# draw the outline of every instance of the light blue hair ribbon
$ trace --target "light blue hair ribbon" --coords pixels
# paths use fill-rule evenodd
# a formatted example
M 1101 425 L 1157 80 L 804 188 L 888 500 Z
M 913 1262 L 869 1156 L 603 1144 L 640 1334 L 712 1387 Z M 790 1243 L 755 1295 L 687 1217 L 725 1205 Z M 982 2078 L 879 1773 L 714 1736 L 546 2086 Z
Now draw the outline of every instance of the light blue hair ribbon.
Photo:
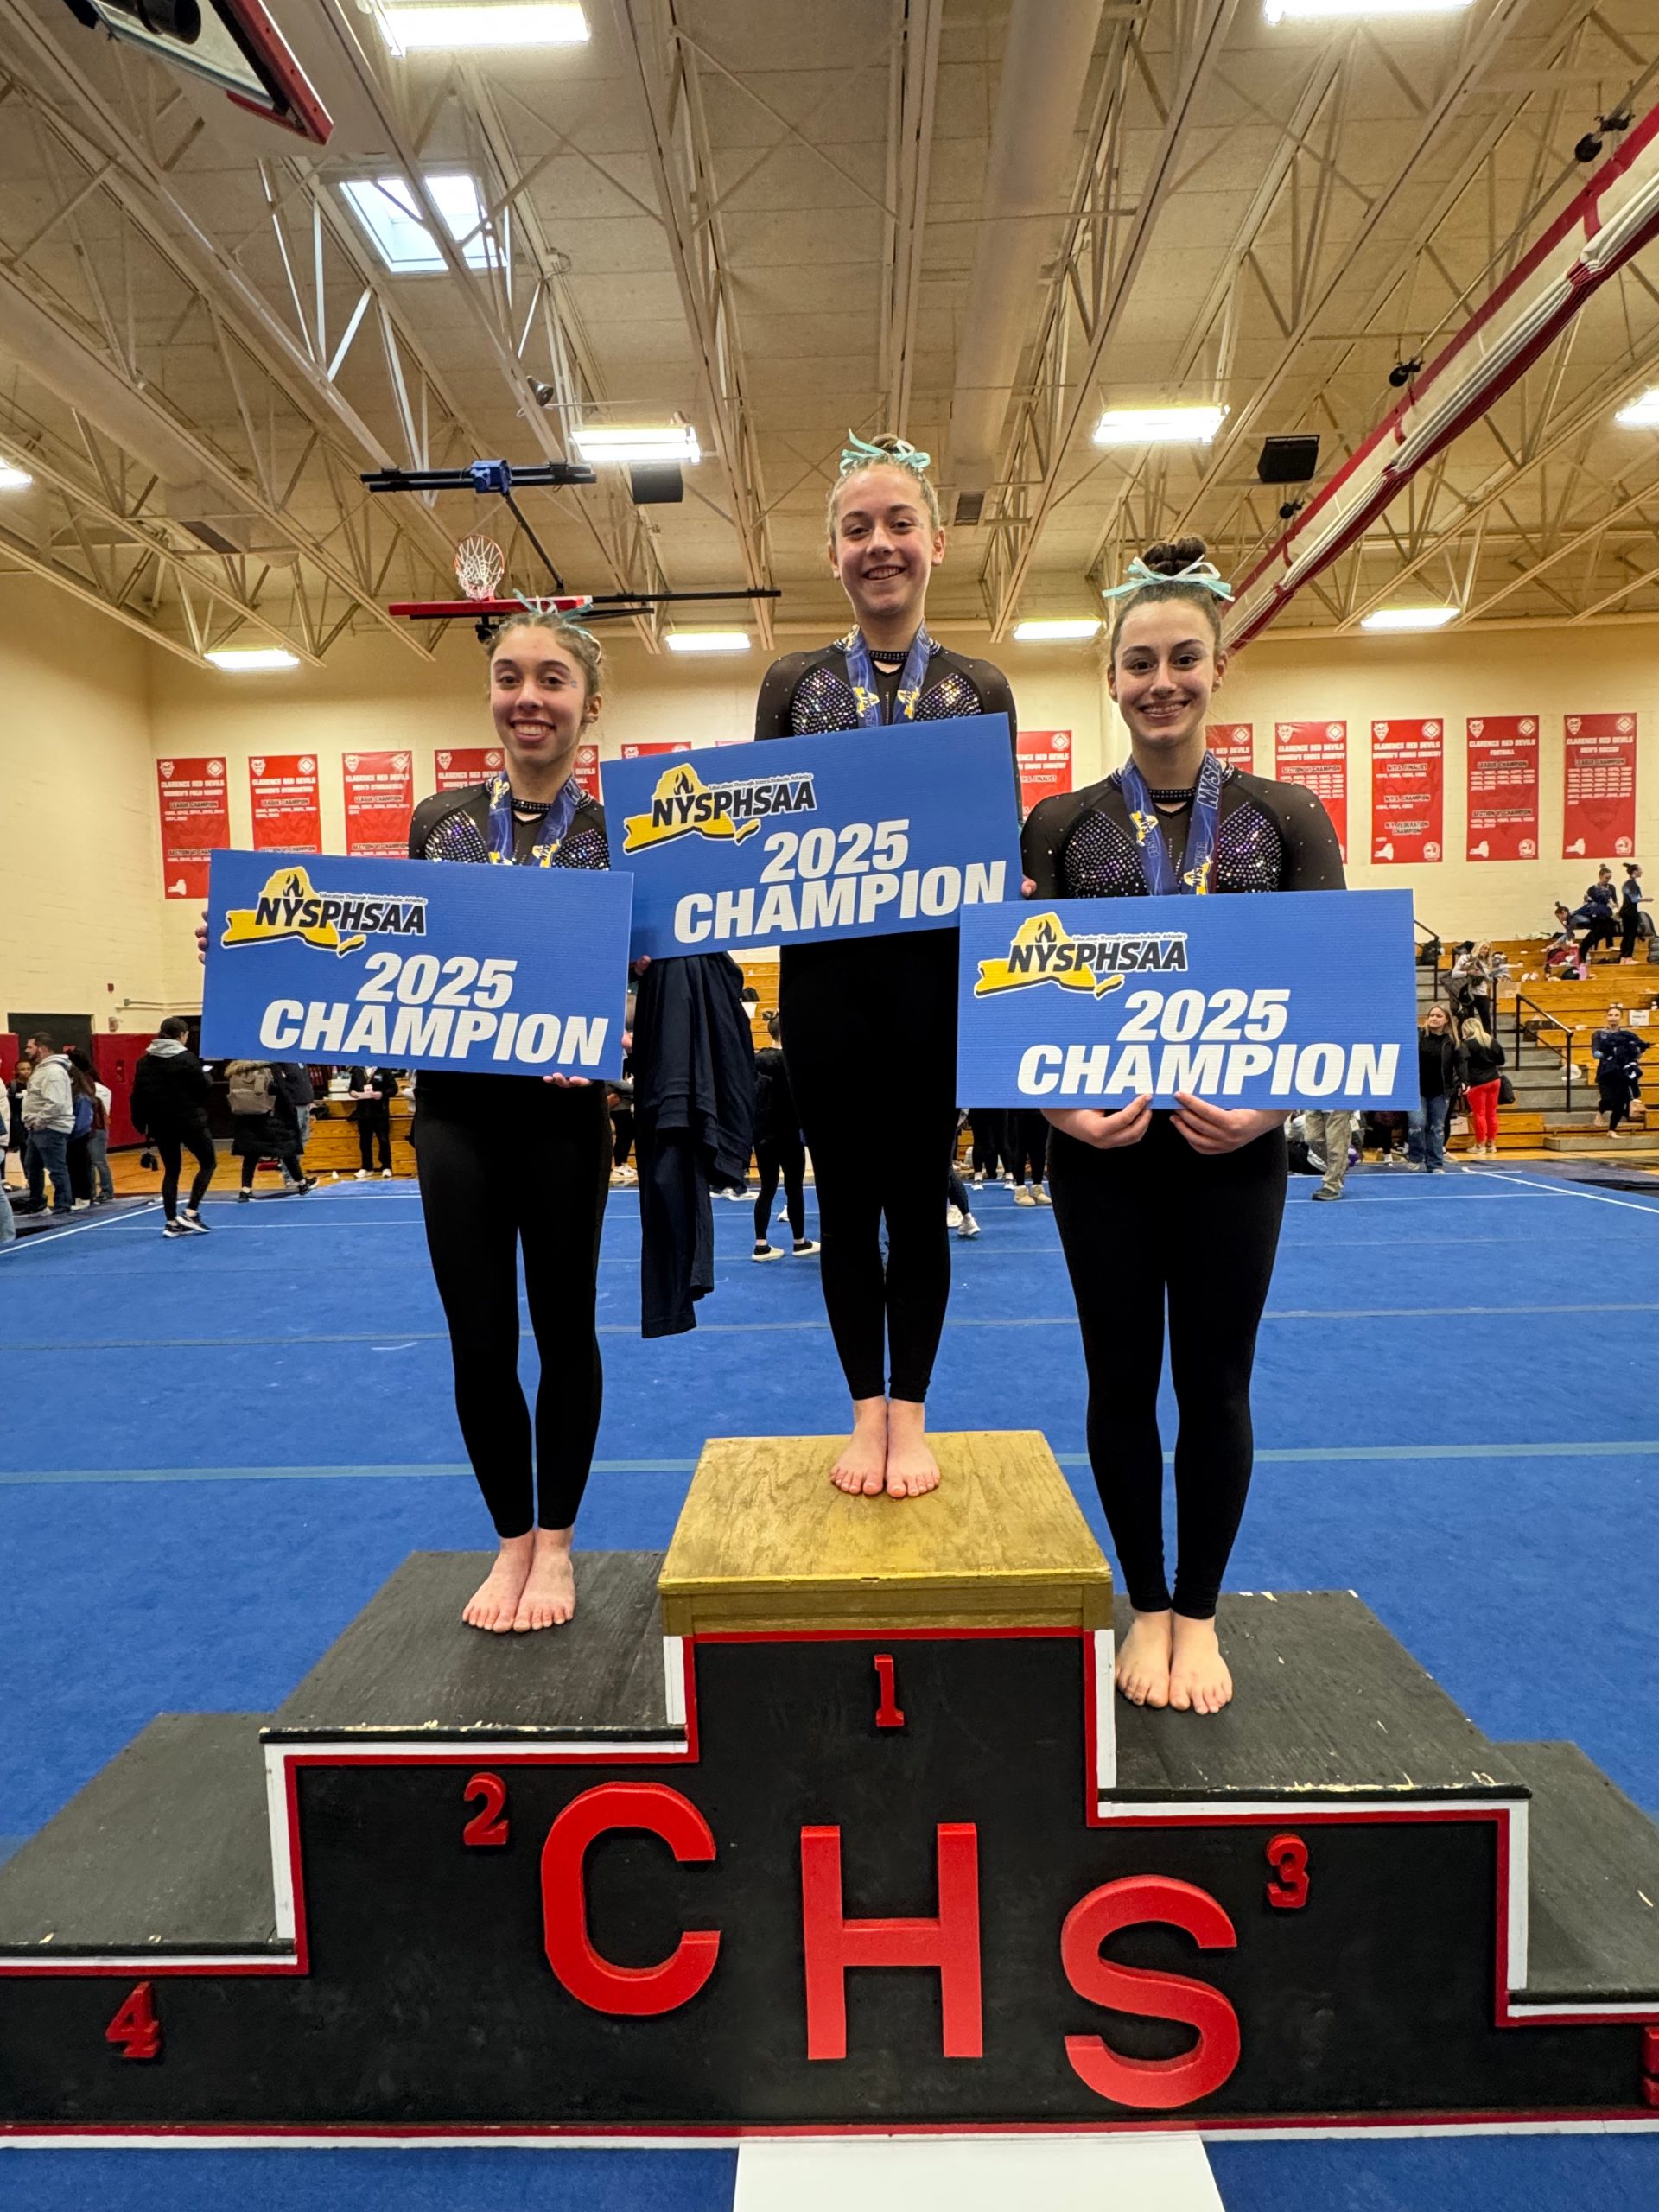
M 889 465 L 909 470 L 918 476 L 924 474 L 931 465 L 932 456 L 900 439 L 894 439 L 891 450 L 887 446 L 865 441 L 849 429 L 847 443 L 841 454 L 837 475 L 842 479 L 857 469 L 874 465 Z
M 1109 601 L 1122 597 L 1150 586 L 1190 583 L 1207 591 L 1220 601 L 1231 601 L 1235 595 L 1231 586 L 1208 559 L 1195 560 L 1171 575 L 1152 569 L 1138 556 L 1129 563 L 1126 581 L 1101 593 L 1103 599 Z

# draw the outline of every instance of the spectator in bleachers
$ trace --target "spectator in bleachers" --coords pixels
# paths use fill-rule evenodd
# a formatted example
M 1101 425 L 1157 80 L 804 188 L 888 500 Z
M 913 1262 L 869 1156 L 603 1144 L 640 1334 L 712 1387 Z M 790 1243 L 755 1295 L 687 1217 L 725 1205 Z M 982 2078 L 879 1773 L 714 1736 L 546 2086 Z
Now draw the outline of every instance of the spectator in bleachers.
M 1640 1090 L 1640 1061 L 1647 1046 L 1626 1027 L 1624 1009 L 1618 1005 L 1609 1005 L 1604 1027 L 1593 1033 L 1591 1047 L 1594 1055 L 1599 1104 L 1597 1122 L 1616 1136 Z
M 1465 1065 L 1465 1084 L 1471 1127 L 1471 1153 L 1474 1156 L 1496 1157 L 1498 1112 L 1505 1054 L 1502 1045 L 1481 1021 L 1472 1018 L 1460 1024 Z
M 1646 934 L 1642 925 L 1649 919 L 1641 914 L 1641 906 L 1649 902 L 1648 895 L 1641 888 L 1641 869 L 1638 863 L 1625 862 L 1625 879 L 1621 889 L 1619 912 L 1622 961 L 1630 962 L 1635 958 L 1635 947 L 1638 936 Z
M 1490 1031 L 1494 1027 L 1495 993 L 1506 965 L 1501 955 L 1497 954 L 1490 942 L 1483 941 L 1461 950 L 1452 964 L 1449 982 L 1452 1013 L 1459 1023 L 1471 1017 Z
M 1419 1031 L 1419 1104 L 1408 1116 L 1408 1160 L 1412 1166 L 1421 1166 L 1430 1175 L 1445 1173 L 1445 1137 L 1452 1101 L 1465 1085 L 1465 1063 L 1455 1020 L 1445 1006 L 1435 1002 L 1427 1007 Z
M 1586 970 L 1591 964 L 1595 949 L 1603 944 L 1612 946 L 1618 936 L 1615 917 L 1618 900 L 1611 868 L 1604 864 L 1599 870 L 1597 880 L 1586 888 L 1583 905 L 1573 918 L 1584 926 L 1586 932 L 1580 944 L 1580 964 Z

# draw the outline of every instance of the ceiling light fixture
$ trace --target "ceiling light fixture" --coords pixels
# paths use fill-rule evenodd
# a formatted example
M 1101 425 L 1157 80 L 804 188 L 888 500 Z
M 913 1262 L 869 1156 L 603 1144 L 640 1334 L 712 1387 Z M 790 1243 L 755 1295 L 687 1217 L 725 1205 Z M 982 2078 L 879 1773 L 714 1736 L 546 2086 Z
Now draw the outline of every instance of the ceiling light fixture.
M 213 665 L 227 672 L 248 673 L 291 669 L 301 665 L 297 656 L 284 649 L 274 647 L 229 647 L 208 651 L 203 658 Z
M 571 442 L 582 461 L 591 466 L 605 464 L 631 465 L 670 462 L 695 465 L 702 456 L 695 428 L 687 423 L 673 423 L 664 425 L 622 426 L 587 425 L 570 431 Z
M 751 640 L 747 632 L 738 631 L 669 631 L 664 640 L 670 651 L 684 653 L 715 653 L 746 652 L 750 649 Z
M 343 181 L 340 188 L 388 269 L 397 274 L 439 273 L 448 266 L 402 175 L 395 174 Z M 492 234 L 481 228 L 484 209 L 476 179 L 468 173 L 454 171 L 426 175 L 423 184 L 452 238 L 462 244 L 462 257 L 469 269 L 486 270 L 499 266 L 499 255 Z
M 1101 626 L 1098 618 L 1034 618 L 1016 622 L 1012 634 L 1017 641 L 1033 642 L 1090 639 L 1096 634 Z
M 1627 427 L 1651 428 L 1659 427 L 1659 386 L 1650 387 L 1617 412 L 1614 419 L 1618 424 Z
M 1364 631 L 1390 632 L 1436 630 L 1454 620 L 1462 610 L 1455 604 L 1377 609 L 1362 618 L 1360 626 Z
M 396 53 L 582 44 L 589 39 L 589 28 L 582 7 L 575 4 L 493 4 L 491 0 L 470 0 L 470 4 L 402 4 L 400 0 L 385 0 L 377 11 L 389 47 Z
M 1229 411 L 1225 407 L 1214 405 L 1180 405 L 1161 407 L 1113 409 L 1103 412 L 1093 432 L 1093 442 L 1101 447 L 1136 446 L 1156 442 L 1211 442 Z
M 1287 20 L 1303 21 L 1325 19 L 1370 20 L 1452 11 L 1467 8 L 1472 0 L 1264 0 L 1264 21 L 1270 25 Z
M 10 463 L 0 462 L 0 491 L 18 491 L 28 488 L 35 481 L 29 473 Z

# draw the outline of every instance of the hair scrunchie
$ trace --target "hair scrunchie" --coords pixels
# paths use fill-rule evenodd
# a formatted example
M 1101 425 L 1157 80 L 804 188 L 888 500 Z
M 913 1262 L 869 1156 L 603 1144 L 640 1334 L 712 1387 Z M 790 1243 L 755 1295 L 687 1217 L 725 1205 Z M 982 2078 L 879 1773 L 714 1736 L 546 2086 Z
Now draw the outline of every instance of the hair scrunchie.
M 1103 599 L 1115 600 L 1146 588 L 1176 583 L 1191 583 L 1210 592 L 1218 600 L 1230 602 L 1234 597 L 1233 588 L 1208 559 L 1195 560 L 1172 575 L 1152 569 L 1138 555 L 1130 561 L 1126 581 L 1102 591 Z
M 901 439 L 895 439 L 892 448 L 862 439 L 849 429 L 847 444 L 841 452 L 837 476 L 842 479 L 856 469 L 874 465 L 889 465 L 906 469 L 920 477 L 931 467 L 932 456 Z

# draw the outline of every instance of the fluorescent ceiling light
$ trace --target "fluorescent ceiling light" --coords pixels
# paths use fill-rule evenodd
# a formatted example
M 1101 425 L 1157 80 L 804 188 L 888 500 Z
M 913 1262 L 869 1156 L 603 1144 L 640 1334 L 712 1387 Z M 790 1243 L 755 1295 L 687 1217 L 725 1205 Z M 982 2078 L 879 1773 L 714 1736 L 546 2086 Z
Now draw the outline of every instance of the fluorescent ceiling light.
M 750 649 L 751 641 L 748 633 L 740 631 L 671 631 L 666 633 L 666 644 L 672 652 L 709 653 L 746 652 Z
M 10 463 L 0 462 L 0 491 L 16 491 L 28 488 L 34 481 L 32 475 Z
M 1392 632 L 1435 630 L 1455 620 L 1461 611 L 1458 606 L 1439 605 L 1377 609 L 1362 618 L 1360 627 L 1365 631 Z
M 1287 20 L 1370 20 L 1454 11 L 1469 6 L 1471 0 L 1265 0 L 1264 20 L 1270 25 Z
M 620 426 L 588 425 L 571 430 L 571 441 L 581 458 L 590 465 L 680 462 L 694 464 L 701 460 L 700 449 L 695 429 L 690 424 L 672 423 L 664 425 Z
M 1034 641 L 1088 639 L 1096 635 L 1101 626 L 1097 618 L 1042 618 L 1022 620 L 1016 623 L 1012 634 L 1017 641 Z
M 448 266 L 442 251 L 419 213 L 408 184 L 396 174 L 341 182 L 340 189 L 390 270 L 399 274 L 441 272 Z M 498 265 L 499 257 L 493 238 L 480 229 L 484 212 L 476 180 L 465 171 L 429 174 L 423 181 L 453 239 L 463 241 L 462 256 L 468 267 L 480 270 Z
M 1630 427 L 1659 427 L 1659 385 L 1649 389 L 1617 412 L 1615 419 L 1619 424 Z
M 1192 405 L 1109 410 L 1103 414 L 1093 432 L 1093 442 L 1098 446 L 1137 446 L 1153 442 L 1179 442 L 1207 443 L 1212 441 L 1229 411 L 1224 406 Z
M 397 52 L 563 45 L 587 42 L 590 30 L 580 4 L 493 4 L 491 0 L 473 0 L 471 4 L 402 4 L 391 0 L 378 11 L 388 41 Z
M 205 658 L 217 668 L 231 672 L 256 672 L 294 668 L 300 664 L 297 656 L 283 649 L 272 647 L 226 648 L 207 652 Z

